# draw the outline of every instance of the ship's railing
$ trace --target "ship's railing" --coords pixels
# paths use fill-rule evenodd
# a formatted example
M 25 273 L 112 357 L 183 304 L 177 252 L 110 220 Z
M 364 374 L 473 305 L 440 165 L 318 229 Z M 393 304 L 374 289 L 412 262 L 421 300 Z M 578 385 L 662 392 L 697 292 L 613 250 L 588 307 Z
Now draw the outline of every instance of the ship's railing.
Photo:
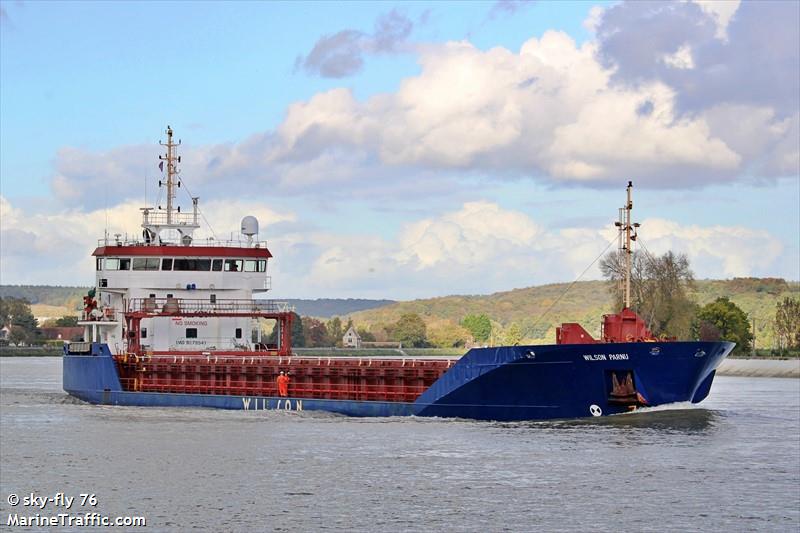
M 104 307 L 101 309 L 94 309 L 90 312 L 83 310 L 81 313 L 81 320 L 84 321 L 111 322 L 116 322 L 120 315 L 120 311 L 112 307 Z
M 268 244 L 266 240 L 257 240 L 249 241 L 246 239 L 217 239 L 213 238 L 199 239 L 193 239 L 187 244 L 178 240 L 168 240 L 162 239 L 159 241 L 146 242 L 144 239 L 121 234 L 97 240 L 97 247 L 112 247 L 116 246 L 120 247 L 131 246 L 175 246 L 208 247 L 243 248 L 261 248 L 266 249 Z M 124 251 L 120 251 L 121 255 L 124 255 Z
M 420 369 L 425 370 L 450 368 L 459 358 L 426 357 L 422 356 L 408 357 L 400 357 L 392 355 L 370 356 L 359 357 L 354 355 L 330 356 L 314 356 L 295 353 L 289 356 L 270 357 L 279 364 L 300 364 L 298 368 L 321 367 L 350 367 L 377 371 L 382 368 L 407 369 Z M 196 364 L 205 362 L 224 365 L 237 364 L 235 365 L 261 364 L 265 359 L 259 356 L 265 355 L 272 356 L 271 352 L 276 352 L 273 348 L 262 350 L 253 348 L 251 352 L 237 351 L 234 355 L 228 351 L 217 353 L 212 349 L 205 347 L 199 347 L 189 352 L 176 351 L 164 352 L 146 352 L 140 355 L 129 353 L 125 359 L 161 364 L 180 363 Z
M 258 314 L 269 313 L 280 313 L 293 311 L 293 307 L 286 302 L 281 302 L 270 300 L 235 299 L 225 300 L 196 299 L 162 298 L 139 298 L 131 299 L 128 306 L 128 312 L 139 312 L 176 315 L 191 313 L 223 314 L 228 313 Z
M 174 225 L 195 226 L 199 226 L 198 221 L 198 213 L 195 212 L 183 213 L 173 211 L 169 217 L 166 211 L 153 211 L 147 210 L 143 215 L 143 225 Z
M 185 382 L 178 382 L 168 377 L 139 377 L 135 378 L 121 378 L 122 387 L 126 390 L 141 392 L 184 393 L 249 396 L 278 396 L 278 390 L 274 380 L 264 381 L 241 379 L 198 379 Z M 424 385 L 401 385 L 334 383 L 302 383 L 289 382 L 289 396 L 295 399 L 342 399 L 366 401 L 401 401 L 414 402 L 428 387 Z

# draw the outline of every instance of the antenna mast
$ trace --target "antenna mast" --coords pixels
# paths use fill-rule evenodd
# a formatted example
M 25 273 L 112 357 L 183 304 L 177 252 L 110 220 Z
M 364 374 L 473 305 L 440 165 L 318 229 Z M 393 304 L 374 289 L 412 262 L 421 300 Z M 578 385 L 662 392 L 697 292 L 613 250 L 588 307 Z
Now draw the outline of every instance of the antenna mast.
M 173 142 L 173 132 L 169 124 L 166 131 L 167 135 L 167 143 L 159 142 L 159 144 L 167 147 L 167 151 L 166 156 L 159 155 L 159 159 L 166 162 L 167 168 L 167 225 L 172 224 L 173 202 L 176 196 L 175 189 L 177 176 L 180 172 L 177 168 L 177 163 L 180 162 L 180 158 L 177 154 L 177 147 L 181 144 L 180 140 L 176 143 Z
M 181 209 L 175 205 L 176 189 L 182 185 L 178 177 L 180 173 L 177 166 L 181 161 L 181 156 L 177 155 L 177 147 L 181 145 L 180 141 L 174 143 L 172 127 L 168 126 L 166 131 L 167 135 L 167 143 L 159 142 L 160 146 L 166 146 L 166 155 L 159 155 L 161 172 L 165 163 L 167 167 L 166 183 L 158 182 L 159 187 L 166 185 L 167 191 L 166 196 L 167 202 L 166 213 L 161 212 L 160 204 L 156 213 L 156 207 L 145 207 L 141 209 L 143 216 L 142 226 L 144 229 L 143 236 L 146 244 L 162 244 L 174 237 L 174 232 L 178 233 L 178 242 L 183 245 L 191 245 L 193 231 L 199 228 L 198 220 L 199 210 L 196 196 L 192 198 L 193 208 L 193 213 L 181 213 Z M 173 235 L 167 234 L 162 234 L 163 231 L 171 231 Z
M 632 260 L 633 251 L 632 248 L 632 243 L 637 237 L 636 228 L 640 227 L 640 223 L 631 223 L 631 213 L 633 205 L 632 198 L 632 181 L 629 181 L 626 189 L 627 193 L 627 201 L 625 207 L 620 209 L 620 220 L 615 224 L 619 229 L 620 233 L 619 237 L 620 251 L 625 254 L 625 262 L 623 294 L 624 308 L 630 308 L 631 302 L 631 282 Z

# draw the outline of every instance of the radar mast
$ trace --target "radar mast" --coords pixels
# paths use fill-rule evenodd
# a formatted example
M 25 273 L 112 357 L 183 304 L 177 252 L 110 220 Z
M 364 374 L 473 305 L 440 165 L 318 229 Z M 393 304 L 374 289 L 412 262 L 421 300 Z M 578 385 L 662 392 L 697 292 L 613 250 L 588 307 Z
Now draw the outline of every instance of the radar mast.
M 169 125 L 166 130 L 167 136 L 167 143 L 159 142 L 160 146 L 166 146 L 167 150 L 166 156 L 159 155 L 159 159 L 166 162 L 167 170 L 167 224 L 171 224 L 172 220 L 173 202 L 175 198 L 175 191 L 176 181 L 175 179 L 180 172 L 177 168 L 177 164 L 179 160 L 176 149 L 181 143 L 179 139 L 178 143 L 173 142 L 173 131 Z
M 629 181 L 626 189 L 627 195 L 627 201 L 625 206 L 620 209 L 620 220 L 614 224 L 619 228 L 619 240 L 620 252 L 624 254 L 625 261 L 624 266 L 623 289 L 623 298 L 624 308 L 630 308 L 631 304 L 631 277 L 633 253 L 632 246 L 632 242 L 637 240 L 637 235 L 636 231 L 640 224 L 631 222 L 631 214 L 633 205 L 632 198 L 632 181 Z
M 177 148 L 181 143 L 180 139 L 176 144 L 173 138 L 173 129 L 168 125 L 166 131 L 168 141 L 158 143 L 166 148 L 166 154 L 159 156 L 161 170 L 166 164 L 166 182 L 159 181 L 159 187 L 166 186 L 166 212 L 162 211 L 160 207 L 146 207 L 141 209 L 143 213 L 143 220 L 142 224 L 145 243 L 155 245 L 169 240 L 168 235 L 162 235 L 163 231 L 176 230 L 180 244 L 191 245 L 193 231 L 199 228 L 198 217 L 198 197 L 192 197 L 193 209 L 191 213 L 180 213 L 180 207 L 175 208 L 176 190 L 182 185 L 178 177 L 180 173 L 178 166 L 182 158 L 177 154 Z

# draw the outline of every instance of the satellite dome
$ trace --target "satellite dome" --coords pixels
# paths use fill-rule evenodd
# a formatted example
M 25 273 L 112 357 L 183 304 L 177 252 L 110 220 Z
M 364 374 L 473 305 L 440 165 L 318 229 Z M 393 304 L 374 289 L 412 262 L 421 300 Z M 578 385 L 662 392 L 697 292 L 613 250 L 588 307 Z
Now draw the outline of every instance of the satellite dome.
M 253 216 L 245 216 L 241 222 L 241 233 L 246 236 L 251 237 L 258 234 L 259 230 L 259 227 L 257 218 Z

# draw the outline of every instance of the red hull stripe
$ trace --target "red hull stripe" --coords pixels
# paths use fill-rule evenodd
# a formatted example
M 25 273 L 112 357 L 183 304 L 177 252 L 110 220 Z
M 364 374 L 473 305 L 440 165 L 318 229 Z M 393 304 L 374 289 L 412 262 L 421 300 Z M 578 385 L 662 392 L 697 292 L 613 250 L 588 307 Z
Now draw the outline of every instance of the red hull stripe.
M 258 258 L 269 258 L 273 257 L 267 248 L 247 248 L 203 246 L 176 246 L 169 245 L 165 246 L 105 246 L 99 247 L 93 252 L 93 256 L 103 257 L 108 256 L 112 257 L 139 256 L 178 257 L 208 257 L 231 258 L 251 257 Z

